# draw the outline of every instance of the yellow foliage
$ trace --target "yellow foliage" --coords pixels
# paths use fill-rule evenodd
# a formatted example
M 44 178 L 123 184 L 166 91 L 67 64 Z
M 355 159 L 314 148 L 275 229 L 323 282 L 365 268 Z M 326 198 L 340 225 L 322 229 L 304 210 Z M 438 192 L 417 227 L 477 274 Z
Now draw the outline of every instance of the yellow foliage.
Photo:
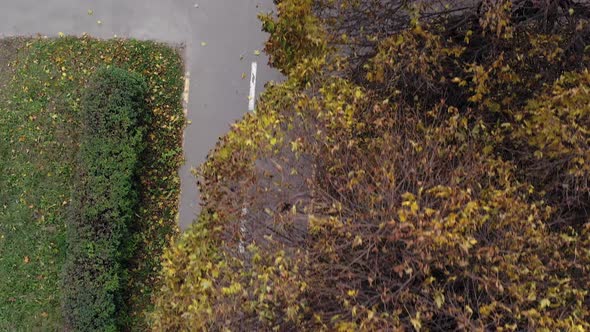
M 567 48 L 569 29 L 557 25 L 553 34 L 542 34 L 533 22 L 518 23 L 512 1 L 487 1 L 477 20 L 429 20 L 420 17 L 421 7 L 412 2 L 408 25 L 383 36 L 376 27 L 366 35 L 350 27 L 344 37 L 337 20 L 315 17 L 314 6 L 326 6 L 327 12 L 363 14 L 365 1 L 281 0 L 278 18 L 263 17 L 266 30 L 272 33 L 267 48 L 275 64 L 290 77 L 283 83 L 270 86 L 262 97 L 256 113 L 245 116 L 217 146 L 202 169 L 203 214 L 194 228 L 169 250 L 164 275 L 165 285 L 156 299 L 154 330 L 298 330 L 302 331 L 449 330 L 589 330 L 590 233 L 587 177 L 590 151 L 587 145 L 590 77 L 583 61 L 573 64 L 565 56 L 586 57 Z M 354 43 L 363 41 L 374 48 L 363 56 Z M 554 83 L 560 72 L 572 71 Z M 344 41 L 351 48 L 337 46 Z

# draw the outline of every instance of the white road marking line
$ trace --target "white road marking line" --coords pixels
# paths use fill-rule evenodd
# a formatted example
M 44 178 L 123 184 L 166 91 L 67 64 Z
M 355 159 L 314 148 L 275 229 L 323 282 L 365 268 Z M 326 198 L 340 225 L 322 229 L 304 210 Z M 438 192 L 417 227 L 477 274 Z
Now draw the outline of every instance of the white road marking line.
M 249 101 L 249 105 L 248 109 L 249 111 L 253 111 L 255 107 L 255 97 L 256 82 L 257 68 L 257 64 L 256 62 L 252 62 L 251 71 L 250 87 L 249 98 L 248 96 Z
M 251 68 L 250 89 L 249 95 L 248 100 L 249 98 L 249 103 L 248 110 L 253 111 L 255 107 L 255 92 L 256 86 L 257 66 L 257 62 L 252 62 Z M 245 252 L 245 243 L 244 239 L 246 235 L 247 230 L 246 226 L 246 217 L 248 213 L 248 209 L 244 206 L 241 211 L 240 226 L 240 239 L 238 247 L 238 252 L 243 255 Z

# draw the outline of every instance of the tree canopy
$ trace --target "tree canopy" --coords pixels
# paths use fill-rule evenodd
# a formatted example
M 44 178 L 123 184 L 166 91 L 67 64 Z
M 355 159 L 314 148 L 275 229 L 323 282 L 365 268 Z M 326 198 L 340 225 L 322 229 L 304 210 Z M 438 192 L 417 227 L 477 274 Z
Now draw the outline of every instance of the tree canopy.
M 266 47 L 271 63 L 288 76 L 285 82 L 268 86 L 255 113 L 245 115 L 217 145 L 200 171 L 203 211 L 193 227 L 166 252 L 162 284 L 151 319 L 156 330 L 423 330 L 505 330 L 584 331 L 590 329 L 590 185 L 590 141 L 589 4 L 581 1 L 486 0 L 482 1 L 338 0 L 282 0 L 277 3 L 278 16 L 262 15 L 263 28 L 270 34 Z

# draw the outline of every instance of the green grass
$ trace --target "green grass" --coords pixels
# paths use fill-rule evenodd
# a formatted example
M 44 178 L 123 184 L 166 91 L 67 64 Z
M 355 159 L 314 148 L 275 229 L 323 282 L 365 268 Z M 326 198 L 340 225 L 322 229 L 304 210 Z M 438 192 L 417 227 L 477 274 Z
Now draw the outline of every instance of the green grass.
M 130 266 L 131 280 L 128 286 L 129 330 L 144 330 L 143 311 L 149 309 L 151 291 L 157 282 L 160 254 L 169 236 L 177 232 L 175 218 L 178 204 L 179 182 L 177 171 L 181 161 L 181 140 L 184 121 L 181 102 L 183 86 L 181 58 L 177 51 L 167 46 L 151 42 L 115 40 L 103 41 L 87 38 L 38 39 L 11 43 L 16 52 L 0 55 L 0 79 L 7 84 L 0 91 L 0 281 L 0 331 L 61 331 L 60 291 L 59 285 L 66 249 L 64 220 L 69 206 L 80 133 L 79 118 L 80 95 L 89 77 L 99 66 L 112 64 L 143 75 L 149 87 L 148 105 L 153 117 L 148 132 L 148 146 L 144 153 L 140 179 L 141 203 L 133 238 L 139 247 Z

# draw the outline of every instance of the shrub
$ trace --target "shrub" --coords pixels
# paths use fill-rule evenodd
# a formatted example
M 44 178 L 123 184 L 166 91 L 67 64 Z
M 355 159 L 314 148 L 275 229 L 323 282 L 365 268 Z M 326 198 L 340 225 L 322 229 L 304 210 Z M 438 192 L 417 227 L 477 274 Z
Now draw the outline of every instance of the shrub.
M 294 27 L 288 31 L 325 31 L 325 53 L 313 57 L 315 46 L 306 44 L 289 66 L 287 82 L 269 87 L 261 98 L 256 113 L 245 116 L 218 144 L 202 168 L 203 213 L 195 226 L 168 250 L 163 272 L 164 286 L 157 297 L 153 321 L 156 330 L 305 330 L 309 331 L 448 330 L 561 330 L 584 331 L 590 328 L 590 249 L 590 225 L 587 207 L 573 209 L 558 198 L 565 195 L 543 175 L 583 185 L 587 177 L 587 67 L 590 59 L 585 44 L 590 38 L 586 5 L 569 2 L 484 1 L 471 9 L 463 4 L 420 1 L 280 1 L 281 10 L 309 4 L 314 11 L 279 12 L 278 23 Z M 290 40 L 294 35 L 275 29 L 270 41 Z M 576 186 L 577 195 L 587 200 L 587 185 Z M 576 222 L 562 222 L 564 208 Z M 271 55 L 283 56 L 283 49 L 267 48 Z M 304 70 L 307 63 L 314 63 L 313 70 Z
M 325 53 L 327 45 L 325 41 L 325 35 L 315 16 L 311 15 L 312 11 L 313 0 L 304 0 L 300 1 L 282 1 L 277 4 L 277 9 L 281 19 L 276 20 L 270 14 L 260 15 L 263 25 L 263 31 L 270 33 L 270 37 L 265 46 L 265 50 L 270 54 L 270 63 L 277 68 L 284 74 L 288 74 L 302 59 L 317 57 Z
M 92 77 L 81 101 L 81 116 L 84 129 L 80 144 L 78 173 L 67 225 L 68 257 L 64 269 L 63 287 L 64 291 L 63 302 L 66 325 L 74 331 L 117 331 L 117 316 L 121 303 L 121 294 L 125 285 L 125 262 L 133 247 L 125 242 L 128 237 L 127 231 L 133 221 L 138 198 L 135 181 L 139 155 L 143 147 L 144 125 L 146 115 L 144 102 L 147 87 L 141 76 L 113 67 L 99 69 Z
M 514 140 L 522 143 L 520 150 L 525 152 L 523 158 L 523 168 L 531 182 L 537 184 L 539 190 L 546 192 L 546 198 L 559 209 L 558 217 L 554 219 L 552 225 L 560 228 L 566 225 L 579 227 L 588 221 L 585 211 L 590 208 L 589 203 L 590 149 L 589 143 L 590 113 L 590 75 L 587 69 L 580 72 L 567 72 L 541 95 L 529 102 L 524 111 L 516 116 L 520 124 L 514 136 Z

